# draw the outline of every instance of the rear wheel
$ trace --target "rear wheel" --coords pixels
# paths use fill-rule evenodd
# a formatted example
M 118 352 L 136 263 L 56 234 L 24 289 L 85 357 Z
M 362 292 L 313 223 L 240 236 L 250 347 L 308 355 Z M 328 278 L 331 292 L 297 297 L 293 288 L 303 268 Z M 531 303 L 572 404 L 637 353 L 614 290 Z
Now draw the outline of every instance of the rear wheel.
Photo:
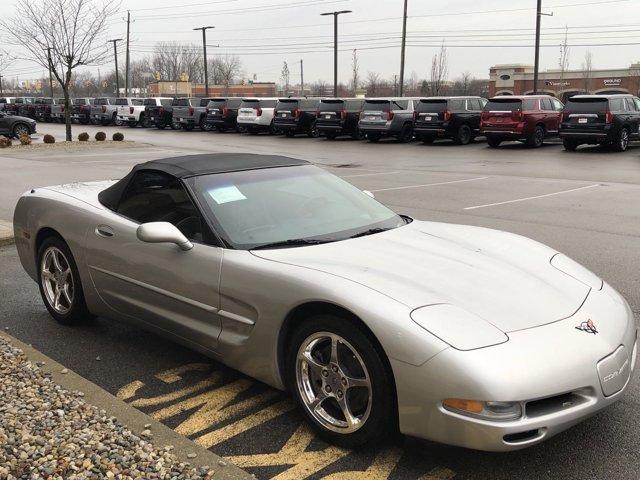
M 320 133 L 317 127 L 317 124 L 315 120 L 310 127 L 310 128 L 307 134 L 309 138 L 318 138 L 320 135 Z
M 618 152 L 622 152 L 627 150 L 629 142 L 629 131 L 625 126 L 619 130 L 616 140 L 612 144 L 613 149 Z
M 48 311 L 57 322 L 64 324 L 72 324 L 87 320 L 92 317 L 86 306 L 84 295 L 78 271 L 74 258 L 66 243 L 60 238 L 52 235 L 44 240 L 38 250 L 38 282 L 42 298 Z
M 570 151 L 575 151 L 579 145 L 575 140 L 571 140 L 566 138 L 564 139 L 563 140 L 563 146 L 565 150 Z
M 158 121 L 156 124 L 156 126 L 157 128 L 162 130 L 166 128 L 167 125 L 166 124 L 164 121 Z
M 325 133 L 325 138 L 329 140 L 335 140 L 337 136 L 335 133 Z
M 466 145 L 470 143 L 472 139 L 472 132 L 469 126 L 462 124 L 458 129 L 455 139 L 455 143 L 462 145 Z
M 501 142 L 502 141 L 498 138 L 494 137 L 487 137 L 487 143 L 490 148 L 496 148 L 500 146 Z
M 406 143 L 410 142 L 413 138 L 413 128 L 411 124 L 405 124 L 402 128 L 400 133 L 397 138 L 400 143 Z
M 182 124 L 176 121 L 172 120 L 170 126 L 172 130 L 181 130 L 182 128 Z
M 435 139 L 435 137 L 431 136 L 424 136 L 420 138 L 424 144 L 430 144 L 434 143 Z
M 189 123 L 187 123 L 183 125 L 183 129 L 189 132 L 194 130 L 194 125 Z
M 199 122 L 199 128 L 203 131 L 210 131 L 212 130 L 212 126 L 206 121 L 206 117 L 202 116 Z
M 538 125 L 535 128 L 533 133 L 528 137 L 526 141 L 526 145 L 532 148 L 537 148 L 542 146 L 544 141 L 545 132 L 542 126 Z
M 377 143 L 380 139 L 381 138 L 379 134 L 371 133 L 367 133 L 366 136 L 367 140 L 373 143 Z
M 129 121 L 128 123 L 127 121 L 128 127 L 133 128 L 135 128 L 138 124 L 140 122 L 134 121 Z
M 302 323 L 292 335 L 287 357 L 287 369 L 289 384 L 305 415 L 321 437 L 331 443 L 348 448 L 374 442 L 387 437 L 397 430 L 397 421 L 394 382 L 383 353 L 363 330 L 346 318 L 327 314 L 312 317 Z
M 364 140 L 366 137 L 365 133 L 360 129 L 357 126 L 356 129 L 352 135 L 352 138 L 358 140 Z
M 227 130 L 227 128 L 226 127 L 222 127 L 220 126 L 216 128 L 217 131 L 221 133 L 225 133 Z

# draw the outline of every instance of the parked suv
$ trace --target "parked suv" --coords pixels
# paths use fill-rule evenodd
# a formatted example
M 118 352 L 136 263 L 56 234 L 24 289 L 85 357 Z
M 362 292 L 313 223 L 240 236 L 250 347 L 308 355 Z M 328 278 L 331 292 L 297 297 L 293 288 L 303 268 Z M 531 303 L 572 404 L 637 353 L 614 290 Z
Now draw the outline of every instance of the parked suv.
M 103 97 L 99 98 L 95 98 L 91 110 L 91 118 L 93 123 L 105 125 L 113 124 L 117 124 L 117 106 L 115 101 L 116 99 L 112 97 Z
M 210 130 L 206 123 L 206 109 L 211 98 L 181 98 L 174 104 L 173 111 L 173 115 L 186 131 L 191 131 L 197 126 L 202 130 Z
M 413 140 L 413 117 L 414 107 L 418 99 L 410 98 L 366 98 L 363 106 L 359 121 L 359 127 L 369 141 L 376 142 L 384 137 L 392 136 L 397 138 L 400 142 L 405 143 Z
M 5 112 L 11 115 L 20 115 L 20 112 L 24 110 L 25 105 L 33 104 L 35 98 L 31 97 L 16 97 L 12 102 L 5 105 Z
M 338 136 L 350 136 L 355 139 L 360 139 L 364 138 L 364 134 L 360 131 L 358 124 L 362 107 L 364 103 L 364 99 L 358 98 L 328 98 L 320 100 L 318 108 L 316 124 L 318 131 L 328 139 L 333 140 Z
M 57 122 L 64 123 L 65 121 L 65 98 L 58 98 L 52 106 L 51 104 L 50 113 L 51 119 L 53 122 Z M 73 99 L 70 99 L 70 104 L 73 105 Z
M 140 119 L 140 115 L 144 110 L 143 99 L 137 98 L 126 97 L 124 98 L 117 98 L 115 102 L 117 106 L 117 120 L 123 124 L 127 124 L 129 127 L 133 127 L 137 126 Z
M 38 102 L 41 100 L 41 97 L 30 97 L 24 99 L 24 103 L 19 104 L 19 109 L 18 107 L 17 115 L 22 117 L 29 118 L 35 121 L 36 117 L 36 111 Z
M 543 95 L 535 96 L 500 96 L 489 99 L 482 112 L 481 120 L 480 133 L 486 136 L 488 145 L 493 148 L 498 147 L 501 142 L 510 140 L 521 141 L 530 147 L 540 147 L 546 138 L 556 137 L 558 133 L 561 111 L 564 105 L 554 97 Z
M 147 98 L 143 100 L 143 104 L 144 108 L 140 114 L 139 118 L 139 122 L 143 127 L 147 128 L 152 127 L 156 125 L 155 120 L 156 109 L 167 107 L 170 107 L 173 101 L 173 99 L 169 97 L 153 97 L 151 98 Z
M 5 107 L 9 104 L 11 104 L 15 102 L 15 97 L 0 97 L 0 112 L 5 111 Z
M 316 127 L 316 115 L 320 99 L 316 98 L 309 99 L 305 98 L 280 98 L 277 103 L 274 112 L 274 129 L 283 133 L 288 137 L 292 137 L 298 134 L 305 134 L 313 138 L 319 137 L 319 133 Z
M 274 111 L 278 98 L 243 98 L 238 111 L 237 123 L 240 130 L 248 132 L 252 134 L 256 134 L 263 132 L 275 133 L 275 129 L 273 123 Z
M 629 140 L 640 139 L 640 99 L 631 95 L 577 95 L 570 98 L 564 108 L 560 128 L 560 134 L 565 150 L 574 151 L 581 144 L 594 144 L 609 145 L 617 151 L 624 151 L 628 148 Z
M 431 143 L 438 138 L 448 138 L 461 145 L 465 145 L 473 141 L 480 131 L 480 121 L 482 110 L 487 102 L 484 98 L 472 96 L 473 97 L 433 97 L 420 99 L 417 103 L 414 115 L 414 133 L 416 138 L 426 143 Z
M 92 98 L 88 98 L 76 98 L 73 100 L 72 109 L 71 115 L 72 121 L 76 121 L 82 124 L 86 124 L 90 123 L 91 117 L 91 108 L 93 100 Z
M 207 112 L 206 121 L 210 128 L 215 129 L 220 132 L 224 132 L 228 130 L 237 130 L 238 128 L 237 122 L 238 110 L 243 99 L 239 97 L 233 97 L 231 98 L 216 98 L 210 99 L 206 110 Z
M 160 105 L 152 106 L 145 106 L 145 114 L 150 120 L 151 124 L 160 129 L 164 129 L 169 125 L 173 130 L 177 130 L 181 128 L 181 124 L 173 117 L 173 107 L 182 99 L 174 98 L 169 102 L 161 100 Z

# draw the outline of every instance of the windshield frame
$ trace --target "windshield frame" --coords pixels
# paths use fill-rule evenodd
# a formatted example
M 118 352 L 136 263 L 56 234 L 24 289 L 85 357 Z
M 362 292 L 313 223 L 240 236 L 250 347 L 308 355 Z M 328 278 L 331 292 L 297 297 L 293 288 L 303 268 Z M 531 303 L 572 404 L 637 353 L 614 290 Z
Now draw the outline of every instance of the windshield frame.
M 224 248 L 250 251 L 256 249 L 268 249 L 270 243 L 282 243 L 277 241 L 272 241 L 247 244 L 238 243 L 232 240 L 221 224 L 213 211 L 203 205 L 204 196 L 195 186 L 195 179 L 208 176 L 223 176 L 227 173 L 214 173 L 216 174 L 196 175 L 182 178 L 182 182 L 203 217 Z M 355 237 L 363 236 L 363 232 L 374 230 L 384 231 L 402 227 L 414 220 L 406 215 L 401 215 L 385 205 L 379 203 L 393 214 L 388 219 L 354 228 L 332 232 L 328 234 L 282 239 L 283 241 L 298 240 L 322 243 L 331 243 L 346 240 Z M 291 166 L 275 167 L 272 169 L 315 168 L 311 164 L 303 166 Z M 299 245 L 280 246 L 272 248 L 293 248 L 305 245 Z M 348 183 L 344 180 L 328 172 L 324 172 Z M 398 217 L 396 225 L 389 225 Z M 270 168 L 252 170 L 272 170 Z M 229 172 L 230 174 L 237 173 L 242 171 Z M 363 195 L 369 195 L 363 191 Z M 370 199 L 377 202 L 374 198 Z M 354 189 L 358 188 L 352 185 Z

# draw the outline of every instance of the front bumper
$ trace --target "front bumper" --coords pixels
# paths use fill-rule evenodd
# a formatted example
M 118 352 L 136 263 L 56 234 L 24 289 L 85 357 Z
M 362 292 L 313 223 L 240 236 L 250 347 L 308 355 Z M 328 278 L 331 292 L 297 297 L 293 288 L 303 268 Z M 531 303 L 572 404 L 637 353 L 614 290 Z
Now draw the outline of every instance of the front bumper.
M 459 351 L 449 347 L 418 368 L 392 360 L 397 390 L 400 429 L 405 434 L 453 445 L 485 451 L 506 451 L 520 449 L 543 441 L 567 429 L 615 402 L 624 394 L 632 378 L 637 348 L 637 327 L 632 313 L 626 301 L 606 283 L 601 291 L 592 291 L 579 311 L 569 318 L 542 326 L 509 333 L 510 340 L 500 345 L 468 351 Z M 524 413 L 518 420 L 492 421 L 467 416 L 444 409 L 441 402 L 446 398 L 520 402 Z M 594 335 L 575 328 L 590 317 L 597 324 L 599 333 Z M 607 364 L 613 357 L 615 364 L 613 369 Z

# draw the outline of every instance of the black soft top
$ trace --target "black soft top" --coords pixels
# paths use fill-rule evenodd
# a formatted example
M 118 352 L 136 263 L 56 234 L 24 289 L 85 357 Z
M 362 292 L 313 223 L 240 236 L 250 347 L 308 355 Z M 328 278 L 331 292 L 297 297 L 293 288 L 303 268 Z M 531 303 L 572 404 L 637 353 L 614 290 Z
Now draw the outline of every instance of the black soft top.
M 185 178 L 203 175 L 270 168 L 305 165 L 310 163 L 306 161 L 283 156 L 240 153 L 217 153 L 210 154 L 191 155 L 154 160 L 139 164 L 134 166 L 131 172 L 111 186 L 99 193 L 98 198 L 101 203 L 111 209 L 115 209 L 131 178 L 140 170 L 150 170 L 163 172 L 177 178 Z

